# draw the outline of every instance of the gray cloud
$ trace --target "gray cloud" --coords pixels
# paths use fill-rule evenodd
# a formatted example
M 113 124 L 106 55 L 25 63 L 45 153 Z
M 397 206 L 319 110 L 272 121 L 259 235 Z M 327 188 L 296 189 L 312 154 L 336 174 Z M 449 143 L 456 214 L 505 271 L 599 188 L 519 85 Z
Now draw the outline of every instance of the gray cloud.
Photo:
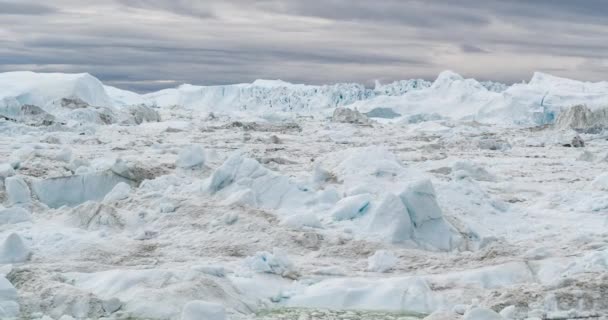
M 489 53 L 489 52 L 481 48 L 471 44 L 463 44 L 460 46 L 461 50 L 465 53 Z
M 42 15 L 51 14 L 57 12 L 57 9 L 53 7 L 45 5 L 33 3 L 29 3 L 24 1 L 0 1 L 0 15 Z
M 608 2 L 591 0 L 580 3 L 560 0 L 515 1 L 437 0 L 384 0 L 375 2 L 360 0 L 176 0 L 113 0 L 105 1 L 81 0 L 53 0 L 55 8 L 18 1 L 8 2 L 0 0 L 0 71 L 24 70 L 63 72 L 89 72 L 107 83 L 128 89 L 146 91 L 175 86 L 182 83 L 215 84 L 249 82 L 259 78 L 281 79 L 294 82 L 315 83 L 355 81 L 365 83 L 419 77 L 432 79 L 443 69 L 452 69 L 466 76 L 510 82 L 529 78 L 534 70 L 552 71 L 558 75 L 597 81 L 605 77 L 608 33 Z M 44 14 L 44 19 L 22 19 L 23 14 Z

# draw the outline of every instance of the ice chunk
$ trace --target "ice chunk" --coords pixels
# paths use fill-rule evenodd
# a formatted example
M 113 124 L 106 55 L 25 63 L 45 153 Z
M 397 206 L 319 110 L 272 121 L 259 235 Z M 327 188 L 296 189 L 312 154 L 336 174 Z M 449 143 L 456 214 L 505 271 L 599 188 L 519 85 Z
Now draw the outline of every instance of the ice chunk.
M 592 185 L 595 189 L 601 190 L 604 191 L 608 191 L 608 173 L 602 173 L 593 180 Z
M 502 309 L 499 314 L 505 319 L 509 319 L 509 320 L 513 319 L 517 319 L 517 311 L 516 306 L 512 305 L 511 305 Z
M 9 203 L 13 205 L 18 204 L 23 204 L 31 202 L 31 193 L 29 188 L 26 182 L 20 177 L 14 176 L 16 177 L 10 177 L 5 179 L 5 184 L 6 192 L 8 197 Z
M 300 208 L 312 200 L 313 193 L 308 192 L 306 188 L 302 188 L 285 176 L 272 171 L 259 164 L 256 160 L 244 157 L 239 152 L 232 155 L 218 168 L 214 172 L 208 181 L 208 189 L 210 193 L 217 193 L 221 191 L 224 196 L 229 198 L 231 203 L 245 203 L 258 206 L 269 209 L 289 209 Z M 233 197 L 237 194 L 241 195 L 236 198 Z
M 368 265 L 367 270 L 370 271 L 384 273 L 389 271 L 394 268 L 398 261 L 398 259 L 393 252 L 388 251 L 384 250 L 378 250 L 372 256 L 368 257 Z
M 32 186 L 33 191 L 40 201 L 53 208 L 57 208 L 64 205 L 73 206 L 80 204 L 86 201 L 100 201 L 119 183 L 133 184 L 134 182 L 111 172 L 103 172 L 87 174 L 33 181 Z
M 70 162 L 72 158 L 72 153 L 73 153 L 71 148 L 66 146 L 58 151 L 54 156 L 55 159 L 59 161 L 64 161 L 62 162 L 70 163 Z
M 290 297 L 286 304 L 293 307 L 340 309 L 375 310 L 391 311 L 429 313 L 439 308 L 439 301 L 425 280 L 419 277 L 392 277 L 370 278 L 348 278 L 333 278 L 317 282 L 307 287 L 302 291 Z
M 351 220 L 358 217 L 363 215 L 369 209 L 371 200 L 371 194 L 361 194 L 342 199 L 337 202 L 331 214 L 332 218 L 337 221 L 346 220 Z
M 452 166 L 452 171 L 457 178 L 469 177 L 476 180 L 483 181 L 495 181 L 496 177 L 490 173 L 484 168 L 470 161 L 465 160 L 461 160 L 456 162 Z
M 424 179 L 412 183 L 399 195 L 408 210 L 412 221 L 415 227 L 418 227 L 428 221 L 442 218 L 442 212 L 436 200 L 436 193 L 430 180 Z
M 478 147 L 481 149 L 499 151 L 505 151 L 511 149 L 511 145 L 506 141 L 500 139 L 488 138 L 484 138 L 479 140 L 478 141 Z
M 5 319 L 10 319 L 15 318 L 19 315 L 20 311 L 20 307 L 17 302 L 18 298 L 17 290 L 4 276 L 0 276 L 0 318 Z
M 14 207 L 0 210 L 0 225 L 5 224 L 11 224 L 28 221 L 32 219 L 30 212 L 23 208 L 19 207 Z
M 6 179 L 8 177 L 15 175 L 15 171 L 11 164 L 7 163 L 3 163 L 1 164 L 0 165 L 0 180 Z
M 115 185 L 113 189 L 107 194 L 106 195 L 103 200 L 105 202 L 109 202 L 121 200 L 128 198 L 130 193 L 132 189 L 130 185 L 124 182 L 119 182 L 119 183 Z
M 247 267 L 253 271 L 263 273 L 271 273 L 284 276 L 288 276 L 295 271 L 295 267 L 289 259 L 284 251 L 278 248 L 274 248 L 272 253 L 266 252 L 257 252 L 254 256 L 246 258 L 244 262 Z
M 563 111 L 559 114 L 555 124 L 556 128 L 563 130 L 567 130 L 572 129 L 578 132 L 596 134 L 608 129 L 608 108 L 599 108 L 593 111 L 584 105 L 575 105 Z
M 147 179 L 153 179 L 159 174 L 152 169 L 144 167 L 140 162 L 127 161 L 120 158 L 116 159 L 109 169 L 114 173 L 119 176 L 132 181 L 136 183 L 139 183 Z M 100 171 L 105 171 L 103 170 L 97 170 Z
M 201 166 L 205 163 L 205 151 L 201 146 L 197 145 L 191 145 L 184 148 L 180 150 L 178 154 L 178 158 L 176 161 L 176 166 L 183 168 L 189 168 Z
M 135 105 L 130 105 L 125 108 L 130 114 L 135 124 L 140 124 L 144 122 L 158 122 L 161 120 L 158 112 L 147 106 L 140 104 Z
M 380 202 L 379 205 L 374 207 L 371 213 L 371 220 L 367 231 L 378 234 L 386 240 L 392 243 L 402 243 L 412 238 L 413 232 L 413 227 L 408 210 L 399 197 L 389 192 Z
M 181 316 L 181 320 L 226 320 L 226 313 L 224 308 L 222 305 L 205 301 L 195 300 L 196 301 L 191 301 L 185 304 L 183 308 Z
M 225 277 L 226 273 L 226 271 L 224 267 L 217 265 L 196 265 L 191 267 L 192 270 L 199 271 L 206 274 L 218 277 Z
M 414 240 L 423 246 L 429 246 L 441 250 L 451 250 L 455 248 L 461 240 L 461 237 L 448 222 L 444 220 L 442 212 L 437 202 L 434 188 L 430 180 L 424 179 L 409 184 L 406 188 L 399 196 L 407 208 L 414 227 Z
M 432 313 L 424 318 L 423 320 L 459 320 L 460 316 L 455 313 L 441 310 Z
M 28 260 L 31 254 L 30 250 L 28 249 L 19 235 L 15 233 L 11 233 L 5 240 L 0 251 L 0 263 L 6 264 L 11 263 L 17 263 L 24 262 Z
M 346 123 L 359 124 L 367 124 L 370 122 L 368 118 L 355 109 L 353 110 L 345 108 L 336 108 L 332 116 L 332 122 Z
M 314 213 L 303 213 L 301 214 L 296 214 L 288 216 L 282 220 L 282 224 L 295 229 L 301 229 L 305 227 L 314 228 L 321 228 L 321 223 L 317 217 Z
M 89 230 L 98 230 L 107 228 L 114 229 L 122 228 L 125 223 L 122 217 L 118 213 L 114 207 L 96 202 L 88 201 L 70 210 L 68 216 L 69 221 L 72 225 Z
M 106 313 L 110 314 L 115 312 L 119 310 L 122 306 L 122 302 L 117 298 L 110 298 L 110 299 L 102 301 L 102 307 Z
M 402 115 L 389 108 L 377 107 L 365 113 L 366 116 L 370 118 L 380 118 L 391 119 L 396 118 L 401 116 Z
M 479 307 L 470 310 L 464 315 L 463 320 L 505 320 L 502 316 L 490 309 L 483 308 Z

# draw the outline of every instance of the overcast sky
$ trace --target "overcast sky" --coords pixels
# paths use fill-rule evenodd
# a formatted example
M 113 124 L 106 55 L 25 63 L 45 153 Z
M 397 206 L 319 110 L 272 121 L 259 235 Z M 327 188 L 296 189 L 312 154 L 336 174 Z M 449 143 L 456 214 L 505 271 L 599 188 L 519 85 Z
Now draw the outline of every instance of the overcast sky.
M 386 82 L 398 79 L 421 78 L 432 80 L 442 70 L 451 69 L 467 77 L 513 82 L 529 79 L 535 70 L 583 80 L 608 80 L 608 1 L 602 0 L 411 0 L 90 0 L 0 0 L 0 71 L 26 70 L 51 72 L 89 72 L 106 83 L 122 88 L 145 92 L 187 83 L 200 84 L 220 84 L 250 82 L 259 78 L 316 84 L 354 81 L 368 84 L 376 80 Z

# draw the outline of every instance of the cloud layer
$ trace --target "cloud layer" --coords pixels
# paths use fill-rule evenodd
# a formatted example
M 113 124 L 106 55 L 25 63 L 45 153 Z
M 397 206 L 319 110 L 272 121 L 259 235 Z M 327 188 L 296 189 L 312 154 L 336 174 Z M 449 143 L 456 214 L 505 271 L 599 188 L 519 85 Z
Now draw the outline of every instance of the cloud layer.
M 88 72 L 115 86 L 138 91 L 151 91 L 184 83 L 215 84 L 250 82 L 258 78 L 281 79 L 293 82 L 315 83 L 387 81 L 417 77 L 432 79 L 443 69 L 452 69 L 466 76 L 512 82 L 528 79 L 537 70 L 584 80 L 602 80 L 608 78 L 608 2 L 601 0 L 572 1 L 558 0 L 485 0 L 380 0 L 376 1 L 358 0 L 115 0 L 102 1 L 82 0 L 59 0 L 48 2 L 21 0 L 0 0 L 0 71 L 25 70 L 63 72 Z

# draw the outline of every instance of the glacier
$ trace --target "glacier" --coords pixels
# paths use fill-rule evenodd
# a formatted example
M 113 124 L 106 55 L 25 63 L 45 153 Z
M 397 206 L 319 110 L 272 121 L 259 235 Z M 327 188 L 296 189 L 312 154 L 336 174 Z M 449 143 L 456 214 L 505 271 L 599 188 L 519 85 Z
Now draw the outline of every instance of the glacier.
M 495 82 L 466 79 L 451 71 L 444 71 L 432 82 L 416 79 L 396 81 L 388 84 L 377 83 L 373 89 L 354 83 L 340 83 L 332 85 L 315 85 L 293 84 L 278 80 L 258 80 L 248 84 L 213 86 L 200 86 L 185 84 L 178 87 L 144 94 L 139 94 L 105 85 L 89 74 L 50 74 L 26 72 L 10 72 L 0 74 L 0 85 L 4 88 L 0 95 L 0 114 L 9 117 L 15 113 L 16 106 L 31 105 L 37 106 L 52 115 L 66 112 L 57 104 L 64 98 L 77 99 L 91 106 L 99 108 L 103 107 L 120 110 L 129 107 L 143 105 L 154 108 L 180 106 L 207 114 L 226 114 L 235 117 L 255 117 L 265 120 L 292 118 L 299 115 L 329 116 L 335 107 L 346 107 L 381 118 L 392 118 L 396 121 L 407 117 L 438 116 L 458 120 L 471 120 L 487 123 L 518 125 L 535 125 L 553 123 L 561 111 L 577 104 L 583 104 L 593 109 L 604 107 L 608 101 L 605 93 L 608 82 L 589 83 L 562 78 L 543 73 L 536 72 L 528 83 L 520 83 L 509 86 Z M 91 115 L 79 115 L 80 119 Z
M 582 82 L 536 72 L 529 82 L 510 85 L 466 78 L 447 70 L 432 81 L 413 79 L 369 86 L 353 83 L 322 85 L 294 84 L 278 80 L 257 80 L 251 83 L 216 86 L 187 85 L 141 94 L 109 86 L 89 74 L 0 73 L 0 319 L 68 320 L 189 319 L 275 320 L 282 319 L 604 319 L 608 313 L 606 290 L 608 283 L 608 197 L 607 82 Z

